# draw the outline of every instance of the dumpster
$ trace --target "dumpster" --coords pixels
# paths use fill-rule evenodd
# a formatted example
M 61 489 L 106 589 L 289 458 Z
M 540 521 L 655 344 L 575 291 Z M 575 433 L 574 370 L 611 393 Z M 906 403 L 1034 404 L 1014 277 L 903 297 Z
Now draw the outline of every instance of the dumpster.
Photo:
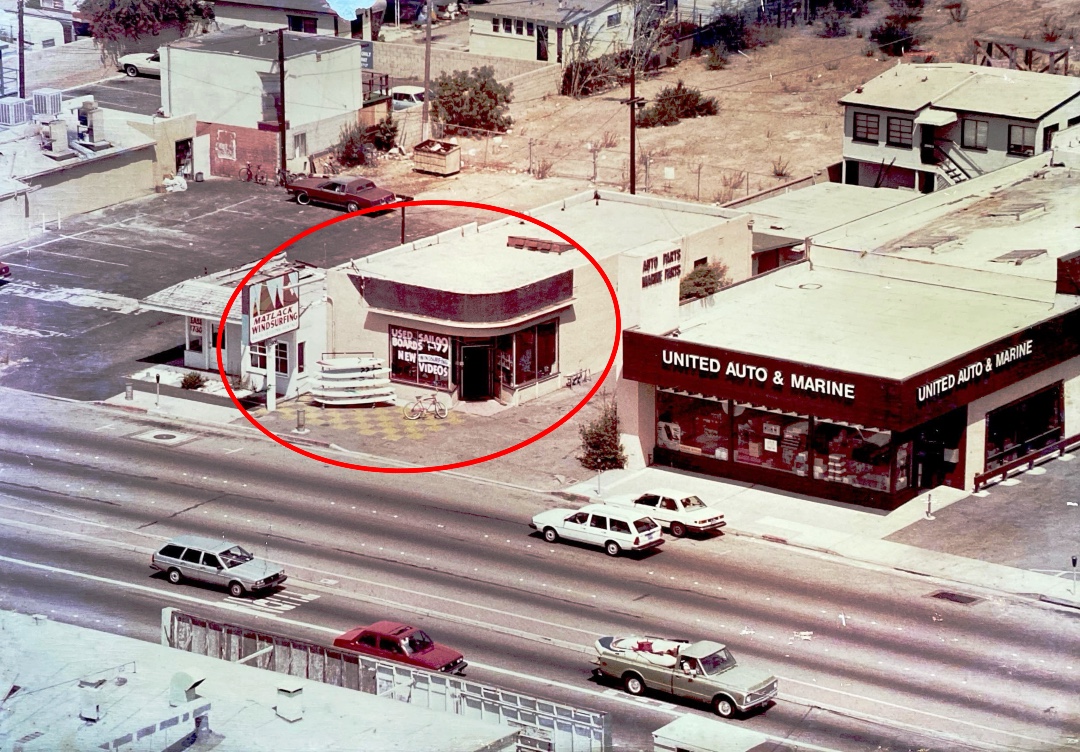
M 414 170 L 446 176 L 460 172 L 461 164 L 461 151 L 458 145 L 448 142 L 430 139 L 420 143 L 414 147 L 413 154 Z

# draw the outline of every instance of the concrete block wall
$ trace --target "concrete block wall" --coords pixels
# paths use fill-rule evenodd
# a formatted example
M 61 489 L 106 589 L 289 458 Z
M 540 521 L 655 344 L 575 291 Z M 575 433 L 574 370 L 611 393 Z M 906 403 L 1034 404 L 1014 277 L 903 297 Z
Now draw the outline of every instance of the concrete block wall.
M 519 74 L 506 79 L 499 79 L 501 83 L 513 85 L 512 100 L 511 105 L 544 98 L 544 97 L 558 95 L 561 89 L 563 69 L 558 66 L 545 65 L 541 68 Z

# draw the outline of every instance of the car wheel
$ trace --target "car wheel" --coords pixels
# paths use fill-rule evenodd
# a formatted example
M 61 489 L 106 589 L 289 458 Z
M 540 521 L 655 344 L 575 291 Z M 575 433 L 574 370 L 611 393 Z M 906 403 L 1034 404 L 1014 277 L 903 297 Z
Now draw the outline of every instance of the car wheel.
M 554 528 L 548 527 L 543 530 L 544 539 L 549 543 L 555 543 L 559 540 L 559 536 L 557 532 Z
M 301 191 L 296 194 L 296 200 L 298 204 L 303 205 L 309 205 L 311 200 L 309 195 L 305 192 Z
M 605 550 L 608 555 L 613 557 L 618 556 L 621 552 L 621 548 L 617 542 L 613 541 L 608 541 L 605 545 Z
M 136 66 L 131 64 L 127 64 L 129 65 L 125 65 L 124 70 L 125 74 L 130 77 L 138 77 L 139 72 Z
M 627 693 L 635 696 L 639 696 L 643 694 L 645 689 L 644 681 L 641 676 L 635 673 L 629 672 L 623 676 L 623 685 Z
M 237 598 L 242 597 L 245 593 L 245 589 L 242 584 L 236 581 L 234 581 L 229 584 L 229 592 L 231 596 Z
M 734 717 L 737 713 L 737 709 L 733 701 L 728 697 L 724 695 L 719 695 L 714 698 L 712 705 L 714 712 L 719 716 L 726 719 Z
M 168 581 L 172 584 L 176 585 L 182 583 L 183 577 L 179 570 L 174 568 L 170 568 L 167 573 Z
M 346 204 L 346 211 L 349 213 L 357 212 L 360 208 L 358 203 L 354 202 L 350 202 Z
M 679 522 L 673 522 L 670 527 L 671 534 L 677 538 L 681 538 L 685 536 L 687 531 L 685 525 Z

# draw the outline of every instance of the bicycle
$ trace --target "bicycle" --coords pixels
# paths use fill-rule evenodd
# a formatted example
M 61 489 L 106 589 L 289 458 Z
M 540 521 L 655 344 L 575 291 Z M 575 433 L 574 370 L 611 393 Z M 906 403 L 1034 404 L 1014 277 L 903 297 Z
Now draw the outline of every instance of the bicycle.
M 406 404 L 403 408 L 405 418 L 409 420 L 416 420 L 428 413 L 433 413 L 438 419 L 446 418 L 448 414 L 448 408 L 439 400 L 437 395 L 433 394 L 419 397 L 414 401 Z
M 254 172 L 251 168 L 250 162 L 247 162 L 246 167 L 240 169 L 238 178 L 243 182 L 253 182 L 257 184 L 265 186 L 267 183 L 267 177 L 260 164 L 259 164 Z
M 276 172 L 276 184 L 280 187 L 285 187 L 296 181 L 308 177 L 304 174 L 291 172 L 283 169 L 278 169 Z

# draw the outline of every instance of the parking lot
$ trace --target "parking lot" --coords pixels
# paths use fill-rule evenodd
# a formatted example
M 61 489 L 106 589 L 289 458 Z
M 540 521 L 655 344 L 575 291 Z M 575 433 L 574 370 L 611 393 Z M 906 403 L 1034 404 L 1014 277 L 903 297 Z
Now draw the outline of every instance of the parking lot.
M 317 223 L 342 215 L 339 210 L 295 204 L 282 189 L 217 179 L 191 184 L 187 192 L 155 195 L 69 220 L 23 242 L 0 248 L 0 256 L 12 269 L 12 280 L 0 284 L 0 304 L 5 312 L 0 324 L 0 385 L 79 399 L 103 399 L 123 391 L 123 377 L 140 368 L 139 361 L 174 348 L 183 342 L 181 318 L 155 312 L 137 312 L 139 299 L 188 278 L 260 259 L 287 239 Z M 352 218 L 305 238 L 287 251 L 290 256 L 325 268 L 399 244 L 401 212 Z M 407 239 L 424 237 L 475 218 L 452 210 L 425 207 L 407 210 Z
M 146 115 L 154 115 L 161 106 L 161 96 L 160 79 L 152 76 L 141 76 L 132 78 L 119 74 L 117 76 L 94 83 L 65 91 L 65 96 L 72 97 L 92 95 L 97 103 L 102 107 Z

